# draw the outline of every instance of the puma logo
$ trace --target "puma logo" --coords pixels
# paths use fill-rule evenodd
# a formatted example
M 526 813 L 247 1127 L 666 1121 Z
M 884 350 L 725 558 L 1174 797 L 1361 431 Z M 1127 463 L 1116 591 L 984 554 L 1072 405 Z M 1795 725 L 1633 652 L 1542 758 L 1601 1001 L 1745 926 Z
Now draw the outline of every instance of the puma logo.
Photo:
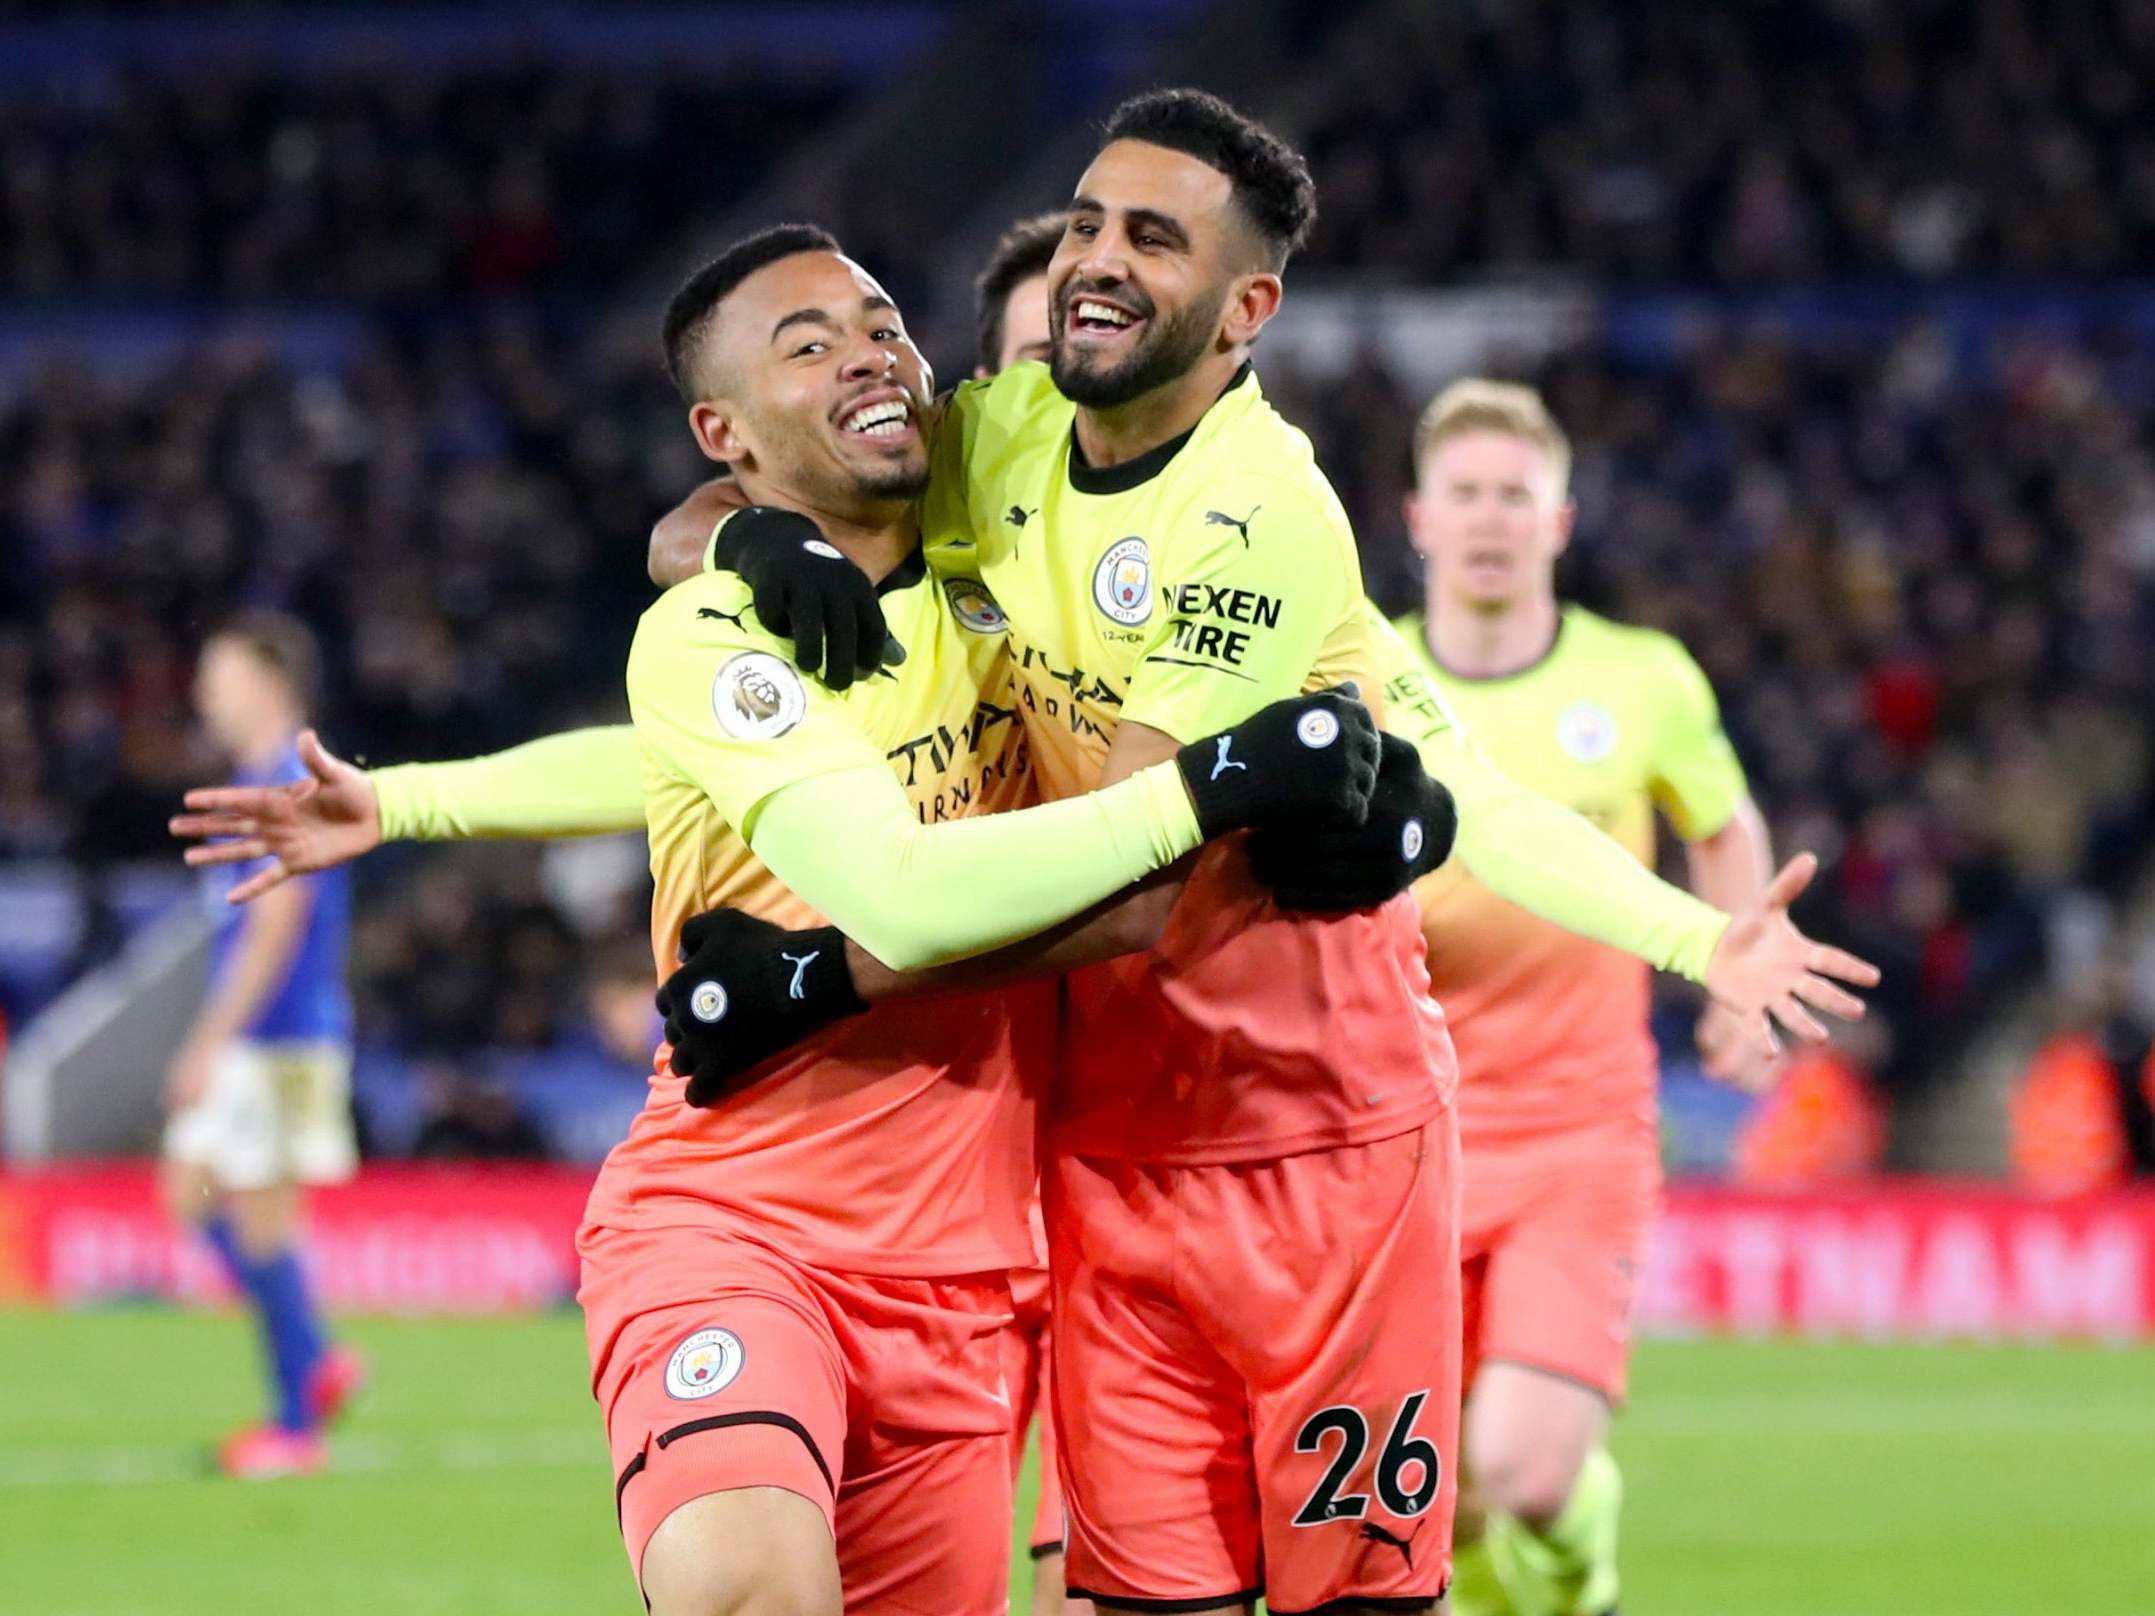
M 1206 525 L 1220 525 L 1233 527 L 1247 547 L 1250 542 L 1248 528 L 1261 506 L 1254 506 L 1248 516 L 1238 520 L 1218 510 L 1208 510 L 1205 514 Z
M 1014 503 L 1005 514 L 1004 520 L 1011 525 L 1023 529 L 1032 514 L 1037 514 L 1037 508 L 1028 510 Z
M 1393 1546 L 1400 1551 L 1409 1569 L 1413 1568 L 1412 1553 L 1413 1541 L 1420 1529 L 1419 1525 L 1405 1538 L 1399 1537 L 1384 1527 L 1373 1522 L 1364 1521 L 1361 1525 L 1361 1535 L 1366 1540 Z
M 1217 781 L 1223 773 L 1229 770 L 1247 770 L 1247 764 L 1229 757 L 1233 735 L 1222 735 L 1217 738 L 1216 760 L 1208 780 Z
M 699 620 L 706 619 L 723 620 L 731 623 L 738 629 L 745 629 L 744 617 L 745 611 L 738 613 L 730 613 L 707 607 L 699 607 L 696 612 Z
M 795 970 L 789 989 L 789 996 L 792 1000 L 799 1001 L 804 999 L 804 978 L 807 967 L 820 956 L 820 950 L 814 950 L 802 956 L 795 956 L 781 951 L 781 957 L 794 964 Z

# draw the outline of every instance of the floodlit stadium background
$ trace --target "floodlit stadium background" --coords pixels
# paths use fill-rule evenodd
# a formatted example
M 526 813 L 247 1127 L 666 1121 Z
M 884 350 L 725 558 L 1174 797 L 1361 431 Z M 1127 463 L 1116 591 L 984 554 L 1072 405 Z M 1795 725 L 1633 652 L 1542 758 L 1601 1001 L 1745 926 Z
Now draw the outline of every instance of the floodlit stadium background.
M 373 762 L 459 755 L 618 715 L 649 523 L 702 475 L 656 357 L 662 297 L 700 252 L 776 217 L 825 221 L 893 291 L 946 380 L 972 368 L 970 275 L 1004 224 L 1063 199 L 1105 107 L 1150 82 L 1203 82 L 1275 123 L 1312 157 L 1322 217 L 1258 357 L 1268 391 L 1310 434 L 1358 525 L 1370 591 L 1398 610 L 1419 588 L 1399 516 L 1412 418 L 1437 385 L 1474 369 L 1536 381 L 1579 448 L 1568 594 L 1680 635 L 1708 669 L 1779 846 L 1827 860 L 1803 923 L 1886 966 L 1873 1021 L 1760 1104 L 1705 1082 L 1690 1056 L 1691 994 L 1661 1006 L 1670 1214 L 1640 1292 L 1650 1346 L 1615 1441 L 1631 1478 L 1627 1605 L 1658 1612 L 2144 1609 L 2129 1576 L 2154 1442 L 2155 1202 L 2130 1181 L 2155 1166 L 2155 859 L 2155 127 L 2155 10 L 2123 0 L 1447 3 L 1156 0 L 740 5 L 33 7 L 0 1 L 0 1346 L 0 1586 L 21 1610 L 627 1610 L 580 1343 L 560 1305 L 581 1181 L 639 1104 L 651 1032 L 640 843 L 386 851 L 364 866 L 354 952 L 363 1046 L 355 1103 L 375 1171 L 321 1210 L 322 1286 L 352 1313 L 482 1316 L 358 1323 L 380 1376 L 336 1474 L 274 1498 L 193 1480 L 194 1452 L 252 1397 L 231 1315 L 113 1304 L 169 1296 L 214 1304 L 208 1267 L 163 1232 L 146 1187 L 158 1075 L 191 1006 L 204 919 L 162 825 L 182 788 L 222 774 L 186 709 L 199 633 L 237 604 L 293 609 L 325 638 L 329 743 Z

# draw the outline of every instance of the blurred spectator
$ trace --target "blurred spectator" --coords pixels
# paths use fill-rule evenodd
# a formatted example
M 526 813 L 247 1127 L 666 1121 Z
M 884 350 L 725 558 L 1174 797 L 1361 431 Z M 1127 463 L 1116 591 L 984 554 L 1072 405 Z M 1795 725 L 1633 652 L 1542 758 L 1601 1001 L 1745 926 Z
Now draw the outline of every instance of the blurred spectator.
M 2128 971 L 2120 961 L 2100 957 L 2055 987 L 2055 1030 L 2017 1080 L 2008 1100 L 2008 1140 L 2015 1177 L 2045 1193 L 2070 1193 L 2107 1184 L 2141 1166 L 2155 1166 L 2149 1132 L 2149 1097 L 2143 1092 L 2155 1071 L 2155 1048 L 2133 1002 Z
M 510 1084 L 473 1075 L 444 1062 L 428 1061 L 420 1065 L 427 1115 L 410 1153 L 417 1159 L 466 1158 L 501 1160 L 538 1160 L 548 1155 L 544 1139 L 530 1118 L 522 1111 Z
M 467 1061 L 490 1049 L 539 1050 L 554 1044 L 579 1017 L 583 947 L 566 920 L 536 892 L 535 858 L 529 850 L 460 850 L 427 853 L 413 878 L 399 882 L 399 902 L 370 907 L 354 939 L 354 964 L 361 983 L 362 1021 L 371 1036 L 416 1055 Z
M 2118 1072 L 2096 1037 L 2084 1032 L 2061 1032 L 2044 1044 L 2012 1092 L 2009 1106 L 2011 1165 L 2016 1181 L 2042 1194 L 2067 1195 L 2099 1189 L 2115 1183 L 2129 1173 L 2131 1164 L 2120 1101 Z
M 1804 1051 L 1789 1062 L 1778 1083 L 1757 1105 L 1738 1134 L 1731 1164 L 1736 1180 L 1759 1188 L 1790 1189 L 1874 1174 L 1882 1163 L 1886 1139 L 1885 1115 L 1878 1098 L 1860 1068 L 1845 1050 L 1829 1046 Z
M 658 1038 L 644 892 L 639 888 L 591 930 L 580 932 L 544 895 L 543 858 L 535 847 L 497 845 L 379 855 L 362 868 L 375 879 L 379 901 L 364 904 L 354 940 L 353 971 L 366 1047 L 354 1086 L 370 1152 L 550 1156 L 595 1160 L 620 1138 L 643 1096 Z
M 1754 281 L 1882 275 L 1925 279 L 1970 272 L 2047 276 L 2135 270 L 2155 261 L 2155 138 L 2141 113 L 2155 66 L 2155 11 L 2135 0 L 1992 0 L 1978 7 L 1928 0 L 1886 5 L 1807 0 L 1769 6 L 1705 8 L 1681 0 L 1522 0 L 1500 5 L 1383 6 L 1321 59 L 1297 122 L 1319 185 L 1323 211 L 1306 263 L 1437 280 L 1542 267 L 1607 279 Z

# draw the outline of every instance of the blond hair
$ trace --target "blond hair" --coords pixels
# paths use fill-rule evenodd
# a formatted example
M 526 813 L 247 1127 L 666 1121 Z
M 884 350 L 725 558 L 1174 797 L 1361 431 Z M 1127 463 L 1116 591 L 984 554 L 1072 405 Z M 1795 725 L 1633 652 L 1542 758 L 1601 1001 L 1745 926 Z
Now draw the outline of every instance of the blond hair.
M 1567 494 L 1572 451 L 1567 436 L 1550 413 L 1541 395 L 1531 387 L 1473 376 L 1452 383 L 1434 397 L 1419 417 L 1413 439 L 1414 463 L 1418 471 L 1428 456 L 1452 437 L 1475 431 L 1491 431 L 1524 440 L 1542 448 L 1560 500 Z

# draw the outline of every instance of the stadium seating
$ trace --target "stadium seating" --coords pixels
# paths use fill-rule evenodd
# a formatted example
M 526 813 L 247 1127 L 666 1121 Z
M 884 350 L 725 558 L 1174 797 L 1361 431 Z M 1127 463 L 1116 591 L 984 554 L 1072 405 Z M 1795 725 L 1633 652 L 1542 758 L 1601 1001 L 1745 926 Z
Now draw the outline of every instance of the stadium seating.
M 1576 436 L 1582 525 L 1569 583 L 1588 602 L 1683 634 L 1711 673 L 1782 845 L 1819 847 L 1831 866 L 1808 920 L 1884 962 L 1882 1075 L 1901 1089 L 1940 1069 L 1987 1003 L 2039 952 L 2047 909 L 2081 884 L 2116 878 L 2146 838 L 2155 704 L 2155 473 L 2146 432 L 2155 314 L 2100 284 L 1965 289 L 1969 269 L 2090 275 L 2146 261 L 2155 242 L 2155 151 L 2117 103 L 2119 76 L 2147 75 L 2155 34 L 2123 3 L 2078 7 L 2054 29 L 2013 0 L 1960 38 L 1937 8 L 1775 7 L 1771 29 L 1680 28 L 1684 7 L 1376 8 L 1311 62 L 1278 64 L 1277 113 L 1315 156 L 1325 222 L 1295 276 L 1450 280 L 1549 268 L 1604 284 L 1685 282 L 1689 303 L 1618 291 L 1564 352 L 1527 367 Z M 189 656 L 200 628 L 241 602 L 296 607 L 326 636 L 336 677 L 324 716 L 333 745 L 377 761 L 467 752 L 619 709 L 619 656 L 647 593 L 636 557 L 645 527 L 700 471 L 656 364 L 647 293 L 693 226 L 733 203 L 759 158 L 846 109 L 838 68 L 758 74 L 695 64 L 627 85 L 616 62 L 552 49 L 509 63 L 447 56 L 423 73 L 315 62 L 307 79 L 227 61 L 64 81 L 0 72 L 0 297 L 0 341 L 0 852 L 14 925 L 0 954 L 0 1005 L 19 1025 L 93 947 L 154 906 L 128 868 L 171 869 L 161 821 L 181 785 L 215 772 L 185 716 Z M 1266 359 L 1267 386 L 1311 432 L 1362 533 L 1370 587 L 1395 608 L 1416 588 L 1398 512 L 1416 396 L 1376 351 L 1321 385 Z M 409 943 L 370 921 L 358 946 L 369 1029 L 418 1093 L 417 1058 L 481 1066 L 582 1036 L 571 1014 L 486 1032 L 467 1005 L 446 1045 L 409 994 Z M 896 281 L 932 282 L 937 239 L 873 220 Z M 1805 110 L 1772 145 L 1723 138 L 1733 108 L 1777 98 Z M 528 855 L 475 874 L 478 908 L 539 904 Z M 1772 286 L 1792 274 L 1866 282 L 1866 290 L 1776 303 Z M 555 1009 L 573 999 L 574 957 L 519 989 Z M 370 874 L 404 891 L 441 866 L 417 857 Z M 1846 322 L 1882 278 L 1901 287 L 1860 332 Z

